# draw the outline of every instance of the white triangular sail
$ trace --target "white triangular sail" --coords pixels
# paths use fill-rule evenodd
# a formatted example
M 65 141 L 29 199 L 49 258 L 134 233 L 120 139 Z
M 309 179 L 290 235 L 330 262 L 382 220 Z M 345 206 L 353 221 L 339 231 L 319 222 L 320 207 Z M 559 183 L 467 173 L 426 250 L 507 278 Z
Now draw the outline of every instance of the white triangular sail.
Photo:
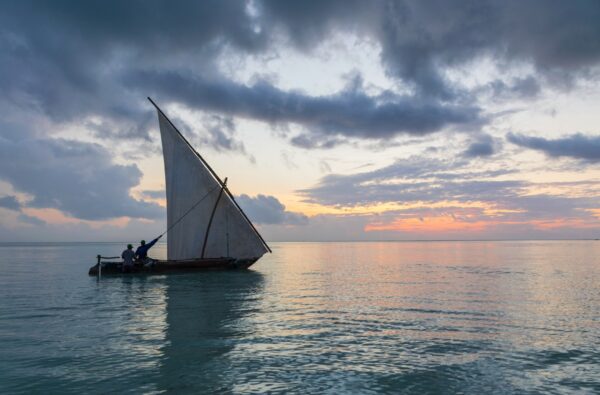
M 157 107 L 164 157 L 166 186 L 168 237 L 168 260 L 201 259 L 208 224 L 222 187 L 197 154 L 161 111 Z M 268 250 L 264 242 L 227 193 L 223 191 L 214 215 L 207 239 L 204 258 L 232 257 L 239 260 L 260 258 Z

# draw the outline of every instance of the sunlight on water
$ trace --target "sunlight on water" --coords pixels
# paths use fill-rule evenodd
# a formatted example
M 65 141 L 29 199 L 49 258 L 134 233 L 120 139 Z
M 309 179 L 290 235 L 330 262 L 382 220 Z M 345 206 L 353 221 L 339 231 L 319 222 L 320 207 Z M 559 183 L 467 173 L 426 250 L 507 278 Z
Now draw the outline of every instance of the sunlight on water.
M 117 255 L 123 247 L 119 244 L 58 244 L 0 245 L 0 393 L 246 393 L 250 392 L 315 393 L 471 393 L 595 393 L 600 391 L 600 287 L 600 243 L 591 241 L 523 242 L 336 243 L 280 243 L 251 270 L 148 277 L 87 277 L 87 271 L 96 254 Z M 154 256 L 165 257 L 165 244 L 154 247 Z

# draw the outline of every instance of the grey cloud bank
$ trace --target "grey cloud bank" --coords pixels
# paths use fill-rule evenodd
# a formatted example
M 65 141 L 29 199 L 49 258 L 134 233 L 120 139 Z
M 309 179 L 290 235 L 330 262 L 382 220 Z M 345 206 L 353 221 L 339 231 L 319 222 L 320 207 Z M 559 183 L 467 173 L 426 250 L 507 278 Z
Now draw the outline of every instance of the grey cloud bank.
M 449 125 L 478 120 L 478 109 L 473 94 L 447 81 L 445 70 L 487 56 L 497 58 L 499 62 L 531 63 L 546 80 L 564 84 L 576 76 L 589 74 L 600 58 L 599 37 L 600 5 L 593 1 L 561 2 L 556 1 L 500 2 L 466 0 L 450 2 L 426 1 L 380 1 L 367 4 L 353 1 L 296 2 L 292 1 L 256 1 L 251 8 L 246 2 L 222 1 L 190 3 L 148 2 L 15 2 L 5 5 L 0 21 L 4 28 L 0 34 L 0 46 L 5 54 L 0 61 L 0 85 L 9 101 L 43 112 L 56 121 L 76 121 L 92 115 L 104 117 L 111 126 L 110 133 L 123 137 L 146 137 L 149 119 L 138 90 L 123 88 L 133 84 L 163 101 L 174 100 L 194 108 L 250 117 L 270 122 L 297 122 L 318 135 L 338 134 L 378 139 L 398 133 L 424 134 L 439 130 Z M 214 62 L 226 47 L 244 54 L 268 53 L 283 38 L 307 52 L 336 31 L 370 38 L 382 46 L 381 59 L 391 77 L 416 89 L 413 96 L 371 97 L 360 90 L 319 98 L 300 93 L 282 91 L 264 82 L 249 86 L 236 84 L 223 76 Z M 513 82 L 510 90 L 531 95 L 538 91 L 540 83 L 529 76 Z
M 490 156 L 497 152 L 498 147 L 496 146 L 498 145 L 490 135 L 484 134 L 483 135 L 477 136 L 464 153 L 464 156 L 472 158 L 475 157 L 485 157 Z
M 285 207 L 277 198 L 260 194 L 254 197 L 243 194 L 235 198 L 242 208 L 253 222 L 260 224 L 297 225 L 304 225 L 308 223 L 308 217 L 300 213 L 291 212 L 284 209 Z
M 477 220 L 502 221 L 520 223 L 536 220 L 578 219 L 596 222 L 592 213 L 586 210 L 597 208 L 600 204 L 594 182 L 590 181 L 579 191 L 580 197 L 572 197 L 559 194 L 531 194 L 530 190 L 535 184 L 520 180 L 497 180 L 499 176 L 511 175 L 511 171 L 469 171 L 468 162 L 458 161 L 453 163 L 420 157 L 412 157 L 376 170 L 349 175 L 330 174 L 322 178 L 319 184 L 311 188 L 298 191 L 310 202 L 336 207 L 351 207 L 390 203 L 403 204 L 413 204 L 418 203 L 427 205 L 438 202 L 458 202 L 459 206 L 476 203 L 502 210 L 509 210 L 502 213 L 486 214 L 484 209 L 478 208 Z M 446 207 L 433 209 L 438 212 L 449 214 L 465 211 L 464 207 Z M 404 210 L 401 214 L 419 216 L 426 209 L 419 208 Z M 400 213 L 391 211 L 384 215 L 394 218 Z
M 360 1 L 328 1 L 302 6 L 294 2 L 272 0 L 260 2 L 276 25 L 289 33 L 290 39 L 305 49 L 333 30 L 343 29 L 372 37 L 382 45 L 381 59 L 391 75 L 413 84 L 420 93 L 447 99 L 452 98 L 458 93 L 444 75 L 444 69 L 487 56 L 493 57 L 500 63 L 521 62 L 530 63 L 545 79 L 562 85 L 581 72 L 586 72 L 600 61 L 600 47 L 597 43 L 600 36 L 600 3 L 593 1 L 514 1 L 508 2 L 461 0 L 451 1 L 382 1 L 365 3 Z M 527 78 L 515 85 L 517 89 L 531 95 L 538 89 L 534 80 Z
M 0 207 L 15 211 L 20 211 L 21 207 L 20 203 L 15 196 L 9 196 L 11 195 L 7 196 L 0 197 Z
M 549 156 L 554 157 L 570 157 L 596 163 L 600 161 L 600 136 L 587 136 L 579 133 L 556 139 L 549 139 L 541 137 L 529 137 L 522 134 L 510 133 L 506 136 L 508 141 L 519 146 L 543 152 Z
M 143 218 L 160 218 L 163 214 L 162 209 L 157 205 L 133 199 L 129 194 L 130 189 L 138 184 L 142 174 L 135 165 L 119 165 L 112 163 L 111 153 L 99 145 L 63 139 L 43 139 L 27 138 L 18 140 L 2 140 L 0 144 L 0 179 L 10 183 L 16 190 L 30 194 L 34 198 L 25 205 L 29 207 L 42 208 L 54 208 L 74 217 L 89 220 L 100 220 L 123 216 Z
M 197 108 L 265 121 L 273 124 L 284 123 L 297 123 L 317 135 L 342 135 L 348 137 L 371 138 L 375 139 L 389 137 L 402 133 L 417 135 L 428 134 L 442 129 L 447 126 L 481 122 L 478 108 L 437 103 L 423 100 L 413 97 L 404 97 L 388 93 L 377 97 L 369 96 L 360 90 L 349 89 L 330 96 L 309 96 L 303 93 L 282 91 L 265 81 L 260 81 L 251 86 L 247 86 L 226 80 L 209 80 L 176 72 L 147 72 L 142 71 L 133 73 L 125 78 L 125 83 L 131 87 L 139 90 L 150 89 L 166 99 Z

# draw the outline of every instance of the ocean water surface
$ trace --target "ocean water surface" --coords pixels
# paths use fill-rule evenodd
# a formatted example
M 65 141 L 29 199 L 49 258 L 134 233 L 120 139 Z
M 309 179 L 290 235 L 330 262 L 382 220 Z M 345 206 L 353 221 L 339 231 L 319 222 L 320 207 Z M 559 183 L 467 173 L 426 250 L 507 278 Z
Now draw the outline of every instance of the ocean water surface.
M 87 271 L 98 255 L 120 255 L 124 243 L 75 244 L 0 244 L 0 393 L 156 393 L 199 394 L 203 393 L 402 394 L 600 394 L 600 241 L 509 241 L 501 242 L 280 243 L 273 243 L 273 254 L 264 256 L 251 270 L 148 277 L 88 277 Z M 152 248 L 154 257 L 165 257 L 165 244 Z

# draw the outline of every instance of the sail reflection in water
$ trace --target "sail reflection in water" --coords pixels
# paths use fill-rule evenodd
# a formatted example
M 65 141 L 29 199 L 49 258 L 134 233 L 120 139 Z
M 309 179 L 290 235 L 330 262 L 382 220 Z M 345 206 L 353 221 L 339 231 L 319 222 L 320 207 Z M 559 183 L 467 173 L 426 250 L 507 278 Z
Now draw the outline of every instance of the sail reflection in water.
M 247 321 L 248 315 L 257 314 L 259 298 L 263 291 L 263 275 L 253 271 L 221 271 L 186 275 L 170 276 L 164 280 L 167 288 L 165 345 L 162 349 L 162 355 L 157 383 L 159 389 L 177 393 L 183 392 L 198 393 L 231 392 L 236 381 L 231 369 L 234 364 L 229 355 L 241 339 L 250 337 L 256 329 Z

